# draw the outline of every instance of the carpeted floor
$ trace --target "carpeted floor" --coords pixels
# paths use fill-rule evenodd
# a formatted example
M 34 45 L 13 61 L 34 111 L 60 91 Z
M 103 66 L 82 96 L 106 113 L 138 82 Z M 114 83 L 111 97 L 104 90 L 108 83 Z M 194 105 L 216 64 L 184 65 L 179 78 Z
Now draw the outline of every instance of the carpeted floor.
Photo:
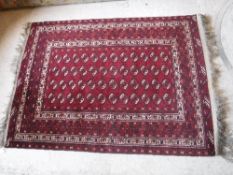
M 0 149 L 0 172 L 5 175 L 12 174 L 79 174 L 152 174 L 156 173 L 159 174 L 222 174 L 233 174 L 232 164 L 228 161 L 219 156 L 212 158 L 199 158 L 164 156 L 128 155 L 97 154 L 76 152 L 50 151 L 38 150 L 20 150 L 10 149 L 12 150 Z M 52 20 L 82 19 L 93 18 L 127 17 L 146 16 L 183 15 L 191 14 L 201 12 L 210 14 L 215 18 L 220 7 L 223 2 L 213 1 L 192 0 L 187 2 L 182 0 L 147 1 L 132 0 L 125 2 L 119 2 L 99 4 L 77 5 L 72 5 L 56 7 L 48 7 L 35 9 L 19 10 L 12 12 L 0 12 L 1 21 L 0 28 L 1 32 L 0 39 L 0 69 L 1 77 L 0 82 L 1 110 L 1 117 L 5 114 L 13 87 L 14 74 L 12 69 L 16 67 L 15 63 L 12 67 L 12 63 L 17 54 L 16 48 L 21 39 L 20 35 L 23 31 L 23 27 L 26 22 Z M 221 85 L 224 89 L 228 97 L 232 97 L 232 78 L 223 65 L 222 67 L 224 77 L 221 80 Z M 229 120 L 229 126 L 233 123 Z

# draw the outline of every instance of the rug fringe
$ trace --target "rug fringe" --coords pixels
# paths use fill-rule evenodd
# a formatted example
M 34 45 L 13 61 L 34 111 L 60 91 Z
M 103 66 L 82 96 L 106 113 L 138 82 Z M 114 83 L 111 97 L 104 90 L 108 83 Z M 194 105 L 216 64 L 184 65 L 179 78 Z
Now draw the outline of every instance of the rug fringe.
M 20 42 L 16 48 L 16 52 L 17 54 L 13 59 L 12 63 L 11 64 L 11 71 L 15 76 L 13 83 L 13 90 L 11 94 L 11 95 L 6 96 L 10 98 L 10 100 L 9 104 L 6 104 L 5 111 L 3 112 L 3 116 L 4 117 L 0 118 L 0 147 L 3 147 L 5 144 L 7 132 L 9 120 L 10 117 L 9 116 L 11 108 L 11 105 L 13 101 L 13 98 L 14 96 L 17 83 L 16 83 L 20 67 L 24 50 L 27 40 L 28 37 L 31 24 L 32 23 L 27 23 L 24 27 L 24 32 L 22 32 L 20 38 Z
M 233 161 L 233 131 L 230 131 L 227 124 L 226 120 L 228 116 L 228 112 L 230 108 L 229 106 L 229 102 L 228 98 L 224 95 L 224 90 L 220 88 L 219 84 L 219 79 L 221 75 L 221 69 L 219 63 L 218 65 L 219 51 L 214 30 L 212 26 L 211 17 L 202 15 L 201 17 L 204 25 L 205 34 L 207 41 L 207 45 L 209 52 L 211 68 L 212 68 L 212 81 L 216 102 L 217 110 L 217 114 L 218 140 L 218 148 L 217 148 L 220 155 L 221 155 L 228 160 Z

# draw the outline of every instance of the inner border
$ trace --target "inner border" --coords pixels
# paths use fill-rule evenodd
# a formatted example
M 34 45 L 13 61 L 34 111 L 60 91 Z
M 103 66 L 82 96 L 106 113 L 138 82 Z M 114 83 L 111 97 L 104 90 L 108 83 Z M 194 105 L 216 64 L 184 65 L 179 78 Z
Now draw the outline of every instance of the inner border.
M 87 120 L 116 120 L 132 122 L 145 120 L 148 121 L 166 120 L 177 121 L 185 121 L 184 110 L 184 105 L 182 93 L 182 89 L 180 85 L 180 70 L 178 60 L 178 52 L 176 39 L 151 39 L 129 40 L 125 39 L 123 40 L 104 40 L 78 41 L 80 40 L 72 41 L 57 41 L 49 42 L 47 46 L 45 57 L 42 69 L 41 77 L 39 87 L 35 116 L 36 119 L 44 119 L 67 120 L 65 119 L 72 120 L 76 120 L 80 119 Z M 131 113 L 123 112 L 100 112 L 102 111 L 94 112 L 88 112 L 82 111 L 78 112 L 60 111 L 42 111 L 43 99 L 47 73 L 49 66 L 50 54 L 52 48 L 60 48 L 81 47 L 92 46 L 90 47 L 107 46 L 119 46 L 117 45 L 124 46 L 133 46 L 158 45 L 172 45 L 172 58 L 174 75 L 177 80 L 175 83 L 176 94 L 177 106 L 178 113 L 147 113 L 143 112 L 135 113 L 129 112 Z

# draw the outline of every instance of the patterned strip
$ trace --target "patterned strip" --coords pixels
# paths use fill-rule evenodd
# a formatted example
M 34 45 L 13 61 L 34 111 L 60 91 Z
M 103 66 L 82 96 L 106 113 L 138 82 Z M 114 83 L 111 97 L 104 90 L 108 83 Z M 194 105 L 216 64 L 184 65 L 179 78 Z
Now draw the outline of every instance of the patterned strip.
M 30 133 L 24 134 L 18 133 L 20 134 L 16 134 L 15 139 L 16 141 L 33 142 L 39 142 L 56 143 L 60 143 L 81 144 L 102 145 L 123 146 L 144 146 L 157 147 L 155 146 L 164 147 L 171 147 L 169 146 L 178 147 L 184 147 L 195 148 L 203 146 L 199 140 L 188 139 L 186 138 L 179 139 L 175 139 L 167 138 L 168 139 L 151 137 L 150 138 L 144 137 L 116 137 L 118 136 L 112 137 L 100 137 L 91 135 L 91 136 L 66 135 L 46 134 L 38 134 Z
M 83 40 L 65 41 L 57 41 L 51 42 L 51 45 L 56 48 L 60 48 L 75 47 L 83 47 L 90 46 L 94 47 L 103 46 L 117 46 L 115 45 L 129 46 L 148 45 L 169 45 L 174 44 L 176 43 L 175 39 L 159 39 L 153 38 L 155 39 L 144 39 L 132 40 L 128 39 L 114 40 L 93 40 L 89 41 Z
M 41 30 L 39 28 L 37 31 L 36 29 L 35 35 L 31 49 L 33 49 L 32 50 L 29 56 L 29 61 L 27 66 L 25 79 L 24 82 L 23 90 L 22 94 L 21 101 L 19 108 L 18 114 L 16 120 L 16 127 L 15 125 L 16 132 L 20 132 L 21 125 L 22 121 L 22 117 L 24 112 L 25 102 L 26 104 L 26 99 L 29 83 L 31 71 L 35 55 L 35 53 L 39 36 Z
M 169 120 L 176 121 L 184 121 L 184 120 L 180 115 L 179 113 L 166 113 L 162 114 L 160 113 L 156 114 L 152 113 L 119 113 L 121 112 L 115 113 L 95 112 L 75 112 L 49 111 L 42 111 L 40 116 L 39 116 L 35 119 L 45 119 L 64 120 L 81 120 L 79 119 L 86 120 L 118 120 L 130 122 L 143 121 L 151 122 L 159 120 L 166 120 L 171 121 Z
M 191 67 L 190 67 L 192 74 L 191 74 L 193 78 L 192 77 L 194 87 L 194 91 L 193 91 L 195 99 L 195 105 L 196 113 L 195 118 L 197 119 L 198 137 L 201 141 L 203 144 L 204 147 L 205 145 L 205 138 L 204 125 L 202 113 L 202 109 L 199 91 L 198 79 L 197 74 L 197 68 L 195 62 L 194 52 L 192 40 L 190 27 L 188 22 L 182 22 L 186 31 L 188 31 L 186 34 L 187 40 L 187 44 L 186 46 L 187 48 L 190 61 Z
M 72 25 L 71 24 L 67 25 L 58 25 L 48 26 L 42 27 L 42 30 L 47 32 L 51 32 L 55 31 L 56 32 L 74 30 L 72 31 L 83 30 L 88 30 L 105 29 L 109 29 L 116 28 L 114 29 L 124 28 L 122 29 L 129 28 L 144 28 L 151 27 L 155 28 L 162 27 L 175 27 L 180 25 L 181 24 L 180 21 L 178 21 L 174 20 L 174 21 L 165 22 L 161 21 L 151 22 L 139 22 L 141 21 L 133 22 L 126 22 L 116 23 L 112 22 L 108 23 L 88 24 L 84 24 Z

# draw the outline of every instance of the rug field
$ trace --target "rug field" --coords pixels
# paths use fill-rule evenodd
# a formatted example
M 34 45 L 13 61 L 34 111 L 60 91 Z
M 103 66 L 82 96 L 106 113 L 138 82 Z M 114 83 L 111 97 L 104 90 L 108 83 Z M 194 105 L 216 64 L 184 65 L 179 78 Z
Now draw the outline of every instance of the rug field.
M 28 30 L 28 36 L 18 74 L 14 96 L 9 114 L 8 132 L 6 139 L 6 147 L 88 151 L 93 152 L 122 153 L 179 155 L 202 156 L 215 155 L 215 150 L 211 102 L 209 92 L 207 72 L 203 47 L 197 15 L 189 15 L 191 16 L 108 19 L 79 20 L 67 21 L 39 22 L 31 23 Z

